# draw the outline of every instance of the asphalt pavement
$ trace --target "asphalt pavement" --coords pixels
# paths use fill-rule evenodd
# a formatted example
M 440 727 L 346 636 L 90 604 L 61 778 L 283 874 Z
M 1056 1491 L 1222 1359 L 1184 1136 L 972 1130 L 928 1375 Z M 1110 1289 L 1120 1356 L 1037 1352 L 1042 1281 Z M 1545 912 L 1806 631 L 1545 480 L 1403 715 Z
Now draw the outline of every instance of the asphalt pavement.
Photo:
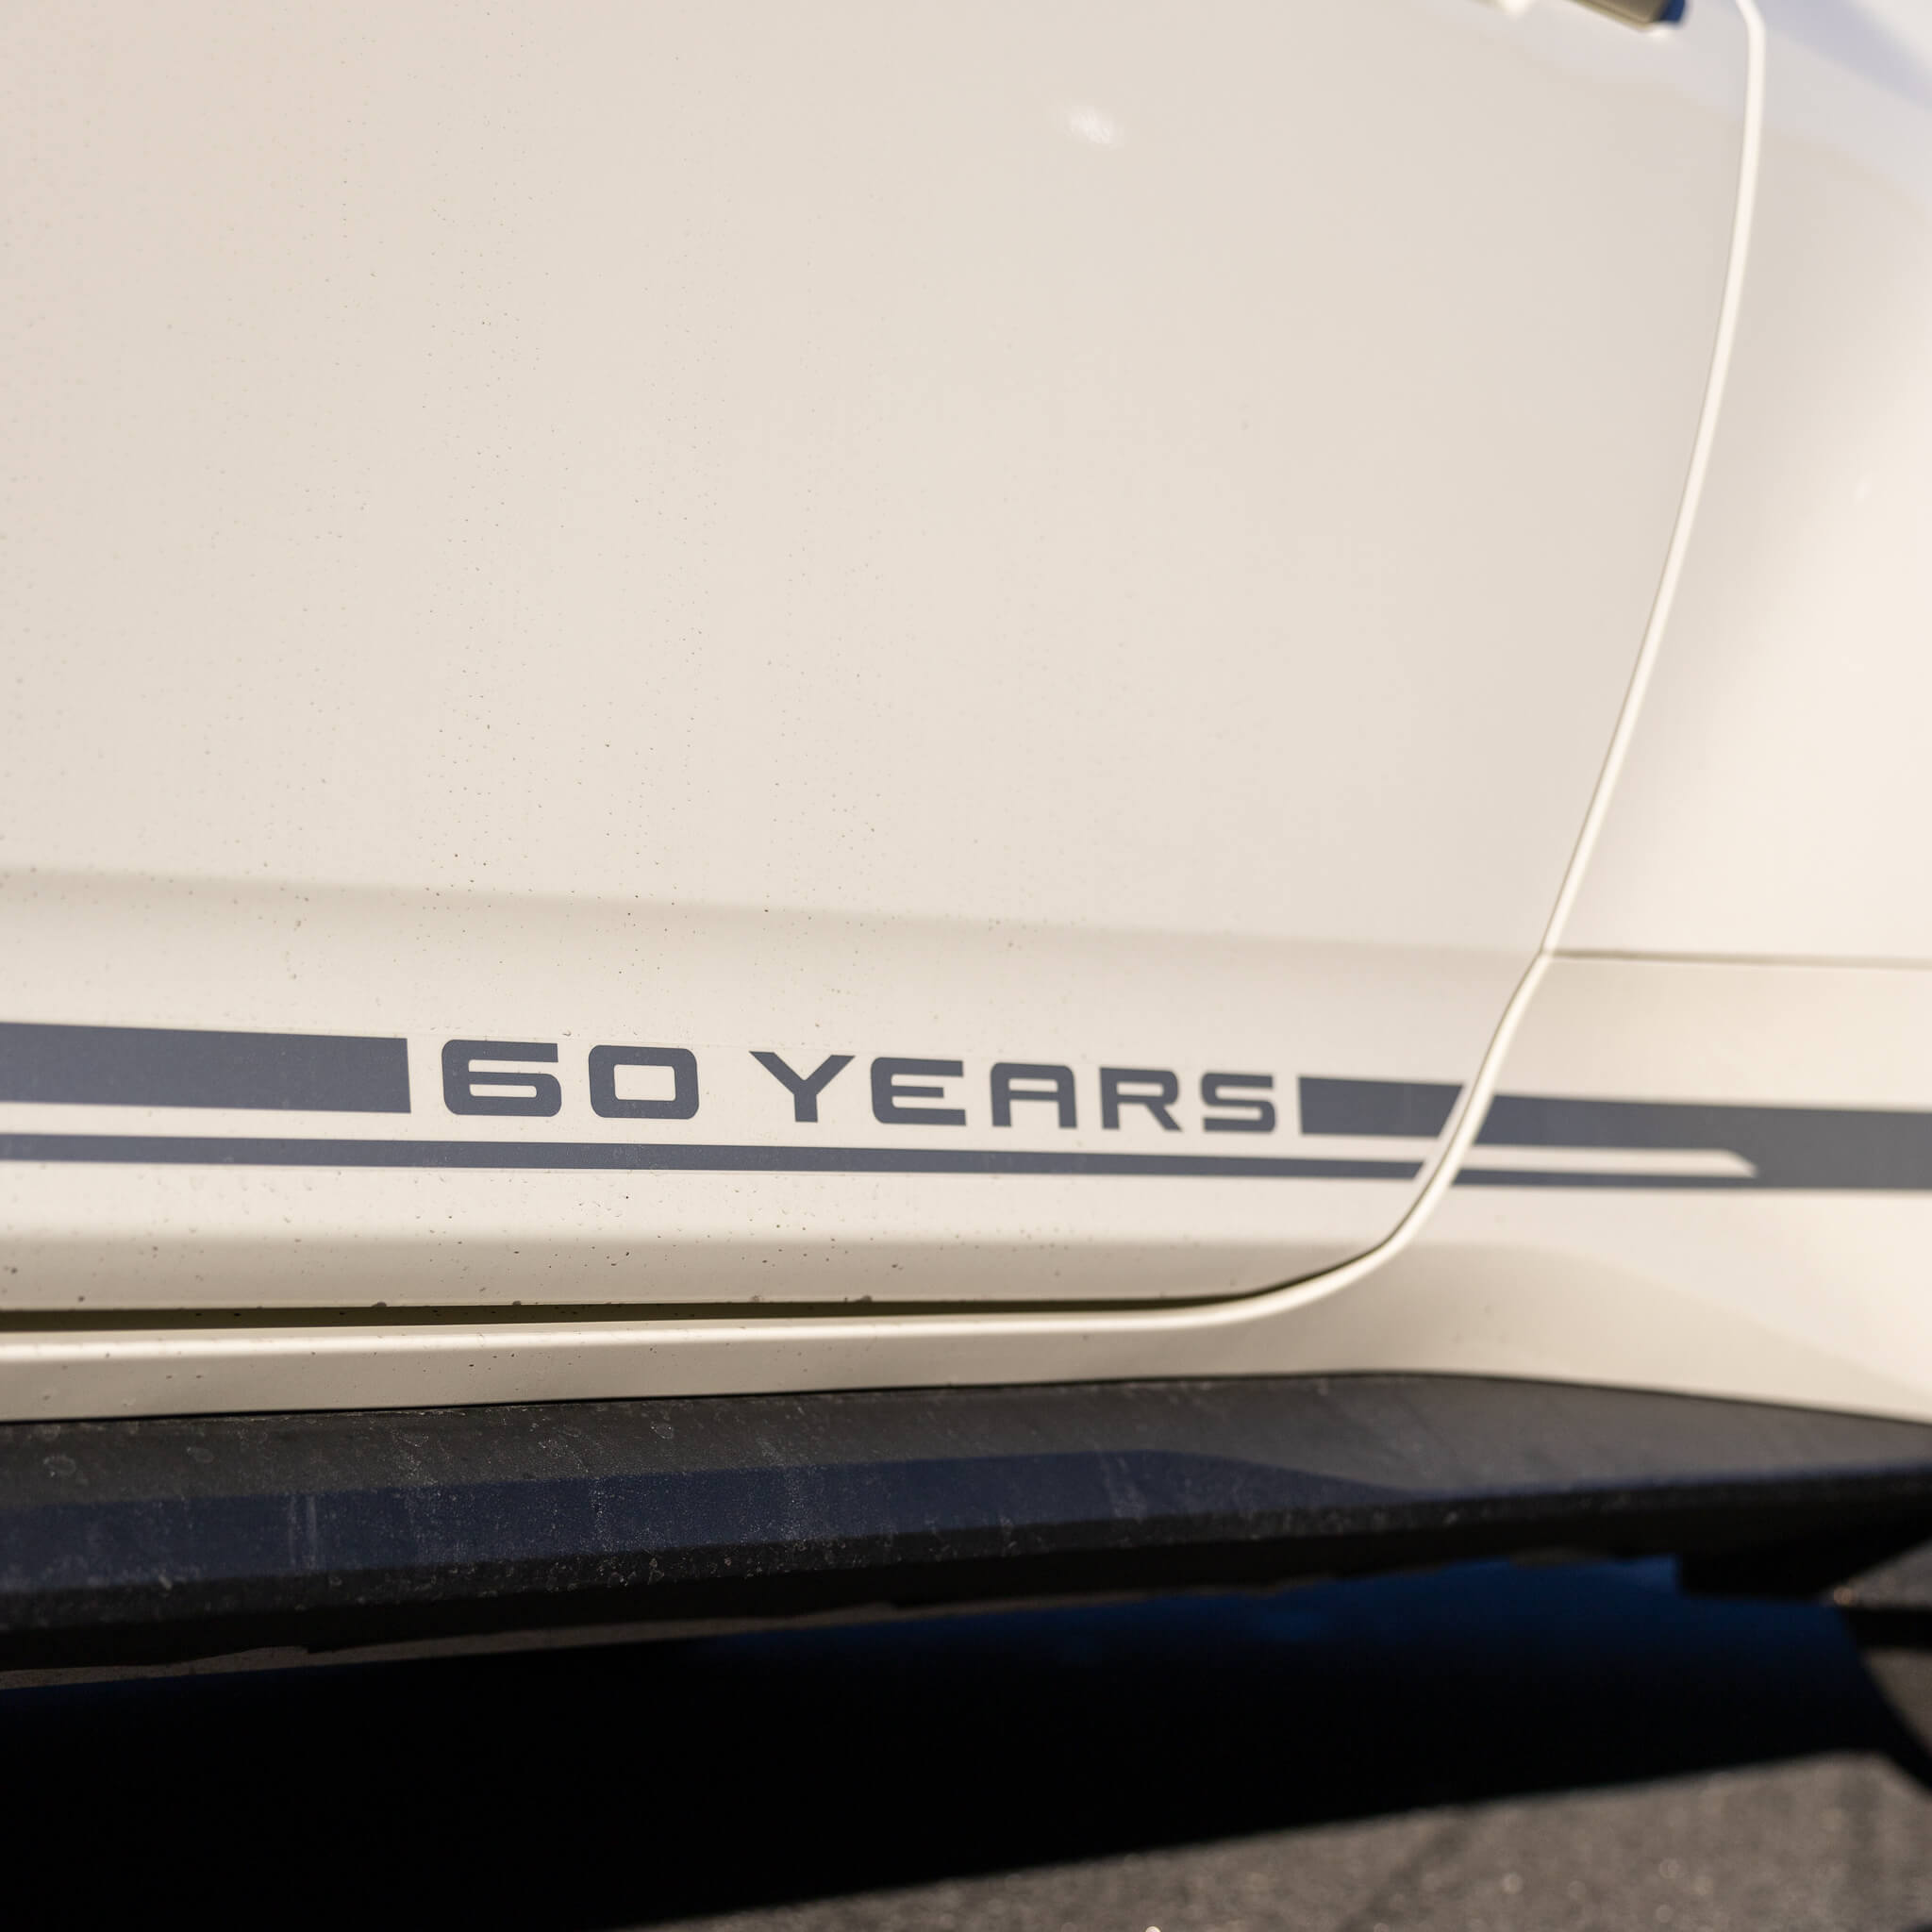
M 1932 1924 L 1932 1796 L 1831 1611 L 1809 1606 L 1703 1601 L 1679 1594 L 1668 1564 L 1527 1568 L 1495 1565 L 1286 1591 L 752 1635 L 609 1649 L 24 1690 L 0 1695 L 8 1911 L 12 1923 L 679 1927 L 689 1932 L 1234 1932 L 1575 1927 L 1925 1932 Z

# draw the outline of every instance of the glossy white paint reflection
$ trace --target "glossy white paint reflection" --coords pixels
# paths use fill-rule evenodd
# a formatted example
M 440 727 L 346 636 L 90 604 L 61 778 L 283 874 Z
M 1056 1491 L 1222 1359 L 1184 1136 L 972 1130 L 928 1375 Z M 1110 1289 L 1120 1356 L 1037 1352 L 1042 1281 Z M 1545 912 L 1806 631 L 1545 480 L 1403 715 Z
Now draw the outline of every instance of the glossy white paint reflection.
M 1097 108 L 1083 105 L 1070 109 L 1067 115 L 1067 125 L 1071 132 L 1078 138 L 1098 147 L 1113 147 L 1122 140 L 1122 130 L 1116 122 Z

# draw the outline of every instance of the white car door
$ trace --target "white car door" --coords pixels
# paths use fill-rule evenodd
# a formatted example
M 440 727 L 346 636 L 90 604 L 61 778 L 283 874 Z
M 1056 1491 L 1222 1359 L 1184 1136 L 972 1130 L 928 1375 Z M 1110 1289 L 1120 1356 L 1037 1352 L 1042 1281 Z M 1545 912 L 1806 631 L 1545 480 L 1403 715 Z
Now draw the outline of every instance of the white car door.
M 1253 1291 L 1359 1253 L 1400 1219 L 1544 928 L 1657 591 L 1705 392 L 1738 195 L 1746 37 L 1732 0 L 1645 30 L 1564 0 L 678 0 L 478 9 L 411 0 L 249 9 L 183 5 L 11 10 L 6 29 L 8 757 L 0 762 L 0 1194 L 11 1308 L 1136 1300 Z

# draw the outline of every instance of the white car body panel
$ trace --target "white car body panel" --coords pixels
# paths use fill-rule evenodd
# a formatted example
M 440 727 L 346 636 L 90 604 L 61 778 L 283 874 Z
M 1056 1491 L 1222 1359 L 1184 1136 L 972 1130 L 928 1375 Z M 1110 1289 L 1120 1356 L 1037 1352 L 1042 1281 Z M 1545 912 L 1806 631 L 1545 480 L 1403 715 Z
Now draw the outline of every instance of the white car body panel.
M 1932 963 L 1932 867 L 1925 851 L 1932 800 L 1924 725 L 1932 706 L 1932 125 L 1927 117 L 1932 17 L 1922 5 L 1772 5 L 1762 160 L 1747 279 L 1721 423 L 1668 638 L 1649 699 L 1563 941 L 1574 950 L 1700 957 Z
M 1642 32 L 1557 0 L 1511 13 L 1456 0 L 1275 9 L 560 8 L 483 21 L 435 9 L 18 17 L 8 61 L 16 236 L 14 726 L 0 786 L 8 1024 L 407 1040 L 408 1114 L 33 1097 L 0 1103 L 0 1416 L 52 1417 L 1374 1369 L 1541 1375 L 1932 1417 L 1932 1327 L 1914 1301 L 1932 1187 L 1771 1174 L 1710 1108 L 1895 1115 L 1907 1144 L 1932 1092 L 1926 977 L 1849 962 L 1932 957 L 1880 889 L 1916 863 L 1906 729 L 1839 697 L 1817 611 L 1842 612 L 1903 716 L 1922 558 L 1904 535 L 1932 452 L 1901 372 L 1918 286 L 1890 248 L 1923 204 L 1925 68 L 1889 42 L 1880 96 L 1792 10 L 1692 0 L 1682 25 Z M 1532 1171 L 1481 1132 L 1521 1098 L 1687 1108 L 1685 1145 L 1541 1145 Z M 457 1040 L 538 1043 L 558 1084 L 555 1113 L 451 1118 L 440 1051 Z M 585 1057 L 608 1041 L 691 1053 L 703 1104 L 639 1129 L 592 1110 Z M 1309 1131 L 1307 1076 L 1455 1090 L 1426 1133 Z M 1823 834 L 1774 910 L 1779 824 L 1843 774 L 1822 823 L 1890 858 L 1826 871 Z M 958 1064 L 934 1080 L 960 1125 L 882 1119 L 866 1074 L 879 1055 Z M 1899 347 L 1846 410 L 1805 293 Z M 814 1170 L 795 1150 L 959 1147 L 1059 1167 Z M 1172 1071 L 1176 1122 L 1095 1119 L 1106 1067 Z M 1212 1070 L 1272 1074 L 1273 1133 L 1208 1133 Z M 1067 1068 L 1079 1118 L 1034 1098 L 996 1124 L 988 1087 L 999 1061 Z M 808 1123 L 752 1056 L 852 1054 Z M 625 1170 L 524 1157 L 625 1136 L 693 1162 Z M 1854 468 L 1893 523 L 1807 515 Z M 1807 291 L 1807 237 L 1824 221 L 1857 283 Z M 1236 1174 L 1223 1156 L 1361 1170 Z M 347 1140 L 402 1149 L 372 1167 L 328 1153 Z
M 484 20 L 439 7 L 153 14 L 96 44 L 83 16 L 27 25 L 13 58 L 21 225 L 19 745 L 3 776 L 10 1021 L 408 1038 L 413 1110 L 401 1124 L 282 1110 L 273 1133 L 449 1139 L 435 1055 L 452 1036 L 556 1046 L 563 1110 L 460 1131 L 593 1141 L 582 1057 L 601 1042 L 697 1053 L 703 1108 L 658 1136 L 742 1149 L 791 1134 L 787 1094 L 751 1056 L 856 1055 L 805 1141 L 1241 1155 L 1251 1142 L 1205 1139 L 1204 1074 L 1272 1076 L 1285 1159 L 1403 1155 L 1404 1178 L 824 1177 L 312 1171 L 14 1163 L 0 1179 L 20 1255 L 0 1304 L 37 1308 L 1194 1298 L 1269 1288 L 1373 1247 L 1412 1204 L 1435 1153 L 1294 1136 L 1297 1074 L 1467 1084 L 1539 940 L 1627 685 L 1684 487 L 1731 243 L 1744 87 L 1743 31 L 1725 7 L 1656 38 L 1565 7 L 1513 22 L 1458 0 L 1288 11 L 1243 2 L 1213 9 L 580 7 Z M 245 1137 L 260 1116 L 75 1100 L 8 1107 L 0 1132 Z M 879 1055 L 957 1063 L 956 1127 L 874 1119 L 864 1070 Z M 1068 1067 L 1080 1086 L 1074 1124 L 1037 1100 L 992 1119 L 987 1081 L 999 1061 Z M 1186 1092 L 1172 1134 L 1145 1108 L 1096 1119 L 1105 1064 L 1171 1070 Z
M 1357 1076 L 1399 1080 L 1434 1067 L 1450 1080 L 1479 1057 L 1511 978 L 1482 956 L 1451 951 L 1424 976 L 1392 949 L 920 921 L 546 903 L 475 893 L 440 899 L 252 888 L 205 891 L 66 880 L 21 889 L 16 985 L 39 966 L 36 1016 L 125 1011 L 135 974 L 148 990 L 144 1012 L 177 1019 L 216 1008 L 240 1026 L 331 1032 L 381 964 L 377 1033 L 408 1040 L 410 1114 L 14 1105 L 0 1111 L 13 1132 L 214 1137 L 246 1149 L 263 1137 L 358 1138 L 432 1153 L 452 1141 L 556 1153 L 558 1166 L 528 1173 L 411 1166 L 342 1174 L 309 1165 L 238 1168 L 18 1161 L 0 1164 L 12 1242 L 0 1307 L 100 1309 L 141 1300 L 173 1308 L 366 1305 L 501 1308 L 521 1305 L 1116 1299 L 1245 1292 L 1331 1265 L 1374 1243 L 1420 1186 L 1414 1178 L 1218 1177 L 1213 1165 L 1245 1154 L 1417 1173 L 1437 1152 L 1433 1135 L 1396 1141 L 1299 1133 L 1292 1069 L 1341 1066 Z M 492 1009 L 510 1020 L 493 1037 L 555 1042 L 562 1106 L 554 1118 L 452 1117 L 443 1103 L 440 1046 Z M 702 1102 L 691 1119 L 619 1124 L 591 1111 L 585 1063 L 593 1042 L 669 1039 L 694 1055 Z M 911 1158 L 976 1154 L 1208 1159 L 1209 1170 L 1154 1176 L 864 1173 L 852 1162 L 909 1144 Z M 1098 1112 L 1098 1066 L 1145 1066 L 1148 1038 L 1184 1045 L 1174 1135 L 1131 1105 L 1108 1130 Z M 913 1105 L 965 1112 L 964 1126 L 875 1122 L 869 1072 L 877 1053 L 948 1056 L 963 1070 Z M 625 1136 L 703 1158 L 852 1157 L 840 1171 L 595 1172 L 563 1164 Z M 1280 1069 L 1272 1134 L 1206 1133 L 1202 1071 Z M 1006 1126 L 991 1125 L 990 1074 L 1001 1061 L 1070 1065 L 1077 1078 L 1072 1130 L 1052 1104 L 1015 1099 Z M 799 1124 L 788 1090 L 752 1057 L 766 1049 L 807 1074 L 838 1052 L 857 1055 L 816 1095 L 817 1122 Z M 663 1075 L 640 1072 L 625 1091 L 668 1092 Z

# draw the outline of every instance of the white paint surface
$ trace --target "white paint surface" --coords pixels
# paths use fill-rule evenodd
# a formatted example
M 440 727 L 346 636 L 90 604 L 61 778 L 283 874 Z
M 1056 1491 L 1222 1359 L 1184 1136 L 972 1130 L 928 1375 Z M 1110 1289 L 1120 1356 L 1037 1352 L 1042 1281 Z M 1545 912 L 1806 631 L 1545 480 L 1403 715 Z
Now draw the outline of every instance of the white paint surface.
M 8 16 L 0 126 L 13 222 L 7 409 L 12 734 L 0 772 L 0 891 L 10 1019 L 408 1034 L 418 1061 L 410 1135 L 448 1133 L 430 1069 L 442 1037 L 679 1042 L 745 1073 L 750 1049 L 836 1037 L 836 1051 L 995 1058 L 1272 1071 L 1288 1101 L 1299 1073 L 1468 1082 L 1545 926 L 1644 637 L 1690 465 L 1732 236 L 1744 84 L 1744 34 L 1725 7 L 1653 36 L 1566 6 L 1514 19 L 1456 0 L 973 7 L 580 4 L 485 13 L 431 4 L 254 9 L 206 4 Z M 788 1300 L 1127 1300 L 1255 1291 L 1333 1265 L 1387 1236 L 1422 1185 L 809 1180 L 23 1166 L 0 1178 L 16 1259 L 0 1302 L 40 1308 Z M 263 1123 L 62 1108 L 66 1131 L 262 1130 Z M 757 1141 L 756 1089 L 723 1076 L 691 1133 Z M 391 1124 L 288 1120 L 286 1133 L 389 1131 Z

